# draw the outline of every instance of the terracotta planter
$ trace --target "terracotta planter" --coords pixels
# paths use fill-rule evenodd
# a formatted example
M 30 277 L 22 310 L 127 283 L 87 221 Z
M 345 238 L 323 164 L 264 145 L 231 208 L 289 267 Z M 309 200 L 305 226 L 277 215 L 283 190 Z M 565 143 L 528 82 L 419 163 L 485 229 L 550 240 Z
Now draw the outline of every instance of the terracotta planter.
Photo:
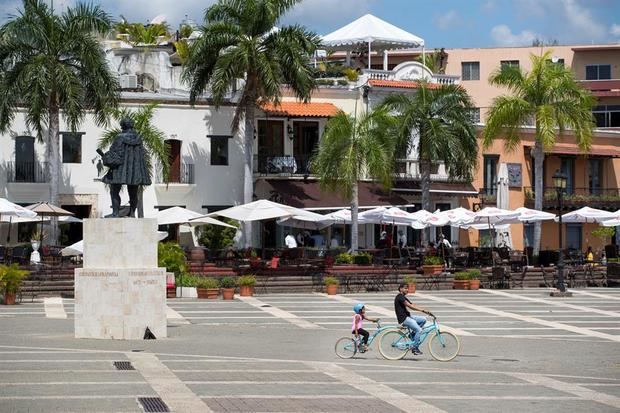
M 443 271 L 443 265 L 423 265 L 422 267 L 424 275 L 428 275 L 439 274 Z
M 415 283 L 412 283 L 408 284 L 408 293 L 410 294 L 414 294 L 416 290 L 416 285 Z
M 222 294 L 222 298 L 225 300 L 232 300 L 234 299 L 234 295 L 235 289 L 233 288 L 222 288 L 221 290 Z
M 195 247 L 191 249 L 190 253 L 190 257 L 191 261 L 204 261 L 205 259 L 205 254 L 203 249 L 199 247 Z
M 215 299 L 218 297 L 219 293 L 219 289 L 217 288 L 197 288 L 197 294 L 198 298 L 203 299 Z
M 242 296 L 246 297 L 247 296 L 253 296 L 254 292 L 254 287 L 252 286 L 240 286 L 239 289 L 240 290 L 239 295 Z
M 468 290 L 469 288 L 469 280 L 454 280 L 453 283 L 453 289 L 462 290 Z
M 4 304 L 7 305 L 15 305 L 16 301 L 16 294 L 14 293 L 9 293 L 5 291 L 4 296 Z
M 469 280 L 469 289 L 472 290 L 479 290 L 480 286 L 480 280 L 476 279 L 472 280 Z
M 336 295 L 338 292 L 338 285 L 336 284 L 331 284 L 325 286 L 326 293 L 329 295 Z

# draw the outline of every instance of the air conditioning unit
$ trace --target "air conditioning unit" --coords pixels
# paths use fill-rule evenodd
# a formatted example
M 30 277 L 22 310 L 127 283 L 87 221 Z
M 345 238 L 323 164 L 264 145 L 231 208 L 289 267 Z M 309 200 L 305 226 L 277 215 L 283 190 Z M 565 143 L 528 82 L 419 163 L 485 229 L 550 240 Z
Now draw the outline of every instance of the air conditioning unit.
M 121 89 L 136 89 L 138 86 L 138 80 L 137 75 L 121 75 L 120 78 L 120 85 Z

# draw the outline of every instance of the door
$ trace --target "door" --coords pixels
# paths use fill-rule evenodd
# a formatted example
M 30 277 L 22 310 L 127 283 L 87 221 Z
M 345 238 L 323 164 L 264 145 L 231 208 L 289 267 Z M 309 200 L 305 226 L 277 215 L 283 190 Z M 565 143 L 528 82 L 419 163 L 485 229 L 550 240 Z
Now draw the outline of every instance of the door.
M 35 174 L 35 166 L 34 137 L 28 136 L 18 136 L 15 140 L 15 182 L 34 182 Z
M 296 161 L 298 174 L 299 173 L 305 174 L 310 172 L 308 168 L 310 159 L 314 150 L 318 146 L 319 136 L 319 122 L 294 122 L 294 134 L 293 151 Z
M 278 170 L 277 166 L 279 160 L 281 160 L 284 154 L 284 122 L 280 121 L 258 120 L 258 157 L 257 161 L 259 172 L 263 173 L 274 172 Z
M 179 183 L 181 175 L 181 141 L 176 139 L 166 140 L 166 142 L 170 148 L 170 161 L 169 182 L 174 183 Z

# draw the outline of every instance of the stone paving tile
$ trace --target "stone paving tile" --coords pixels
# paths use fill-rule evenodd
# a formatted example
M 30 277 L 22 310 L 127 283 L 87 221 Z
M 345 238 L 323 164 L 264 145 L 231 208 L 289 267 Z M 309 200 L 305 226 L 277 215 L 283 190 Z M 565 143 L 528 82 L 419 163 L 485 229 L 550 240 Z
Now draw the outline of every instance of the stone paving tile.
M 187 384 L 192 391 L 201 397 L 208 396 L 221 396 L 246 395 L 277 396 L 292 394 L 297 395 L 309 395 L 313 396 L 327 394 L 336 396 L 341 395 L 361 395 L 359 391 L 343 383 L 338 382 L 327 384 L 315 384 L 311 383 L 297 384 L 275 384 L 255 382 L 250 384 L 218 384 L 214 383 L 204 384 Z
M 43 383 L 36 383 L 25 385 L 21 385 L 11 386 L 4 384 L 0 387 L 0 397 L 15 396 L 23 397 L 34 396 L 55 396 L 59 394 L 67 394 L 85 397 L 90 395 L 95 396 L 103 394 L 123 395 L 148 394 L 154 393 L 152 389 L 147 383 L 134 383 L 130 384 L 116 382 L 118 383 L 103 383 L 87 384 L 75 383 L 68 385 L 51 385 Z
M 576 400 L 468 400 L 456 399 L 454 400 L 424 400 L 449 413 L 474 413 L 483 411 L 485 412 L 518 413 L 531 412 L 558 413 L 577 412 L 600 413 L 617 413 L 617 409 L 601 404 Z
M 309 398 L 305 399 L 297 398 L 292 399 L 282 398 L 255 398 L 239 399 L 223 397 L 222 398 L 204 399 L 208 406 L 215 412 L 301 412 L 366 412 L 389 413 L 402 412 L 401 410 L 381 401 L 364 398 L 356 399 L 352 398 L 342 399 L 330 399 Z
M 292 373 L 260 372 L 236 372 L 232 373 L 224 372 L 217 372 L 213 373 L 207 372 L 191 372 L 185 373 L 177 371 L 176 375 L 181 379 L 185 381 L 254 381 L 258 382 L 281 381 L 294 381 L 317 382 L 336 382 L 335 379 L 327 375 L 317 372 Z
M 52 412 L 75 413 L 108 413 L 112 412 L 135 413 L 144 413 L 137 403 L 136 397 L 132 396 L 131 397 L 121 398 L 99 399 L 95 402 L 83 399 L 77 400 L 48 399 L 44 400 L 0 400 L 0 412 L 5 413 L 48 413 Z

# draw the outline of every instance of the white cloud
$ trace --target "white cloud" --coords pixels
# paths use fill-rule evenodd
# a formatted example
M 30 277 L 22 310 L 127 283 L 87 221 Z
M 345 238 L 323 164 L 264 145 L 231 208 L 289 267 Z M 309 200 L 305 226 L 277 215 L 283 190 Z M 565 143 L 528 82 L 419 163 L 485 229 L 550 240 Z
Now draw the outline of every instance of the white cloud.
M 529 30 L 525 30 L 517 34 L 513 34 L 510 28 L 506 25 L 498 25 L 493 27 L 491 31 L 491 36 L 497 46 L 524 46 L 531 45 L 532 41 L 538 37 L 540 37 L 535 33 Z
M 481 6 L 481 11 L 485 13 L 489 13 L 494 12 L 497 6 L 496 0 L 486 0 Z
M 616 24 L 613 24 L 610 29 L 610 34 L 617 37 L 620 37 L 620 25 Z
M 596 21 L 589 9 L 582 6 L 574 0 L 561 0 L 562 11 L 568 22 L 571 28 L 587 36 L 589 40 L 601 40 L 605 38 L 607 33 L 606 26 Z
M 546 5 L 544 0 L 515 0 L 514 4 L 516 8 L 518 16 L 525 18 L 528 17 L 532 17 L 541 18 L 545 16 L 546 12 L 545 7 Z
M 441 15 L 434 18 L 434 22 L 437 27 L 441 30 L 448 30 L 453 28 L 461 23 L 462 19 L 456 10 L 449 10 L 449 11 Z

